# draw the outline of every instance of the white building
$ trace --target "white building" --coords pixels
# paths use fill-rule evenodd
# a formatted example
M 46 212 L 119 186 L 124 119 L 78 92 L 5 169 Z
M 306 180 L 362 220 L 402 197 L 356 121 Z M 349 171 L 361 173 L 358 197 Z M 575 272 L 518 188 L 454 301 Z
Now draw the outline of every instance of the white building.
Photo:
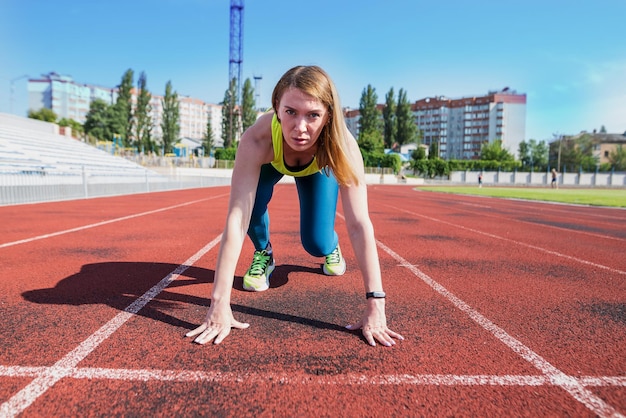
M 433 143 L 438 143 L 440 157 L 446 159 L 479 159 L 481 148 L 484 143 L 491 143 L 497 139 L 502 140 L 502 146 L 515 156 L 518 152 L 519 144 L 525 140 L 526 106 L 526 96 L 506 88 L 502 90 L 490 92 L 486 96 L 466 97 L 458 99 L 450 99 L 442 97 L 420 99 L 411 106 L 418 127 L 423 134 L 422 143 L 429 146 Z
M 60 118 L 73 119 L 81 124 L 85 122 L 91 101 L 99 98 L 111 106 L 117 99 L 117 89 L 77 83 L 69 76 L 63 76 L 53 72 L 28 80 L 29 109 L 36 110 L 43 108 L 51 109 Z M 222 146 L 221 105 L 207 103 L 187 96 L 179 96 L 180 126 L 179 136 L 201 140 L 205 135 L 207 123 L 210 118 L 216 146 Z M 152 137 L 158 141 L 162 135 L 161 124 L 163 112 L 162 102 L 164 96 L 154 95 L 151 91 L 151 115 L 153 123 Z M 137 102 L 137 90 L 133 88 L 132 97 L 133 104 Z
M 513 155 L 517 155 L 520 143 L 525 140 L 526 110 L 526 96 L 506 88 L 500 91 L 494 91 L 482 96 L 449 99 L 443 96 L 421 99 L 411 105 L 416 125 L 422 135 L 422 144 L 428 147 L 433 143 L 438 143 L 439 157 L 445 159 L 480 159 L 481 146 L 486 142 L 490 143 L 498 139 L 502 140 L 503 147 Z M 360 123 L 360 110 L 343 109 L 348 129 L 358 138 Z M 385 104 L 378 104 L 377 108 L 382 112 Z
M 72 119 L 81 123 L 84 123 L 91 101 L 97 99 L 101 99 L 110 104 L 115 102 L 117 98 L 117 90 L 109 88 L 77 83 L 70 77 L 51 72 L 38 78 L 32 78 L 28 80 L 28 96 L 29 110 L 38 110 L 44 108 L 52 109 L 60 118 Z

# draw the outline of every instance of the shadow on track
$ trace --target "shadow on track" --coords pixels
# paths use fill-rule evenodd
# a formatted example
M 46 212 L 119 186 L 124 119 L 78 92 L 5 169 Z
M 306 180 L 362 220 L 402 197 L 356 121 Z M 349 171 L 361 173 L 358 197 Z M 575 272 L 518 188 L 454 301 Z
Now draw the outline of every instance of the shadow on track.
M 23 298 L 27 301 L 38 304 L 63 305 L 106 305 L 121 311 L 124 310 L 158 282 L 180 266 L 168 263 L 124 262 L 108 262 L 84 265 L 79 272 L 59 281 L 53 288 L 35 289 L 22 293 Z M 192 304 L 209 307 L 211 301 L 209 297 L 201 297 L 169 291 L 185 286 L 213 283 L 215 271 L 190 265 L 181 275 L 136 314 L 174 326 L 192 330 L 198 326 L 174 316 L 170 313 L 187 307 L 182 304 Z M 231 309 L 244 314 L 300 324 L 322 329 L 349 332 L 343 326 L 296 315 L 272 311 L 251 306 L 233 304 Z M 294 265 L 278 265 L 272 275 L 271 288 L 276 289 L 288 284 L 288 275 L 296 272 L 321 273 L 319 269 Z M 234 280 L 234 290 L 243 292 L 242 277 L 236 276 Z

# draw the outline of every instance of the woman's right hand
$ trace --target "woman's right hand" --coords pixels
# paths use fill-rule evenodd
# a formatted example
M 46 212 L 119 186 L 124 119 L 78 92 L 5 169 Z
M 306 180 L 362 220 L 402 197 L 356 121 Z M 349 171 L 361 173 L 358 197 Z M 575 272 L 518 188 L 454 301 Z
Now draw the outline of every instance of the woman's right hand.
M 223 304 L 216 304 L 212 302 L 205 320 L 199 327 L 185 334 L 186 337 L 193 337 L 197 336 L 193 341 L 199 344 L 205 344 L 213 340 L 215 345 L 220 343 L 231 333 L 231 328 L 244 329 L 248 328 L 250 324 L 237 321 L 233 316 L 231 307 L 229 303 Z

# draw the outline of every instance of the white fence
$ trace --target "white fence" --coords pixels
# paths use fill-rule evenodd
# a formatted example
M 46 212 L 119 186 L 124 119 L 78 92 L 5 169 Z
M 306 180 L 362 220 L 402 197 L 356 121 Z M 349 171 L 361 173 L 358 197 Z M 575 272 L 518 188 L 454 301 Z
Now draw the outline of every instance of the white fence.
M 558 185 L 577 187 L 612 187 L 621 188 L 626 187 L 626 173 L 622 172 L 604 172 L 592 173 L 579 172 L 575 173 L 558 173 Z M 551 174 L 544 172 L 490 172 L 486 171 L 481 174 L 483 174 L 483 185 L 497 185 L 504 186 L 508 185 L 515 186 L 515 185 L 534 186 L 551 185 Z M 478 184 L 479 171 L 459 171 L 450 173 L 449 181 L 453 183 L 474 184 Z
M 152 170 L 139 169 L 134 172 L 127 169 L 118 175 L 106 175 L 88 170 L 46 173 L 45 171 L 35 170 L 27 172 L 3 172 L 0 166 L 0 206 L 7 205 L 88 198 L 160 191 L 229 185 L 232 173 L 231 169 L 196 169 L 171 167 Z M 551 178 L 550 173 L 506 172 L 483 172 L 483 186 L 524 186 L 533 187 L 550 186 Z M 622 188 L 626 187 L 626 173 L 565 173 L 559 176 L 559 185 L 567 187 L 605 187 Z M 424 184 L 424 179 L 401 178 L 392 174 L 379 174 L 371 173 L 366 175 L 366 183 L 371 184 L 411 184 L 415 185 Z M 478 184 L 478 171 L 451 172 L 449 179 L 437 179 L 438 184 Z M 293 178 L 285 176 L 281 183 L 293 183 Z
M 216 175 L 209 173 L 195 173 L 191 175 L 184 173 L 176 173 L 164 175 L 154 172 L 139 169 L 134 172 L 127 169 L 118 175 L 96 173 L 83 169 L 82 172 L 71 171 L 46 173 L 45 171 L 13 172 L 0 172 L 0 205 L 6 205 L 78 199 L 118 195 L 193 188 L 226 185 L 230 185 L 230 176 Z

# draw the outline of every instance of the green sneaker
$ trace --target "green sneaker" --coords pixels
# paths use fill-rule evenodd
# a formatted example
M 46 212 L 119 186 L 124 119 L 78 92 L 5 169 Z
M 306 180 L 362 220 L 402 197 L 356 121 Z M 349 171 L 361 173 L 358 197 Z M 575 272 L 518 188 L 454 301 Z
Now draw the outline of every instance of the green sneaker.
M 323 266 L 323 272 L 327 275 L 332 276 L 336 276 L 343 275 L 346 270 L 346 264 L 345 260 L 342 255 L 339 244 L 332 252 L 326 256 L 324 265 Z
M 243 278 L 243 287 L 245 290 L 258 292 L 267 290 L 269 287 L 269 278 L 274 269 L 275 265 L 272 253 L 265 250 L 260 251 L 255 251 L 253 258 L 252 264 L 246 273 Z

